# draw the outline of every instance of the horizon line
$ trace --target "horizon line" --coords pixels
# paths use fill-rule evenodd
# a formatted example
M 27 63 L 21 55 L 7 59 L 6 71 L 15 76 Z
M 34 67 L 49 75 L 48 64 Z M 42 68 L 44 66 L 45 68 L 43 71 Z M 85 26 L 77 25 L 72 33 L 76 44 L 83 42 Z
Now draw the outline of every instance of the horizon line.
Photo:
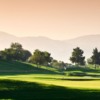
M 93 36 L 100 35 L 100 34 L 93 34 L 83 35 L 75 37 L 68 39 L 60 39 L 62 40 L 58 39 L 54 39 L 50 37 L 39 35 L 41 36 L 36 36 L 30 35 L 32 36 L 26 35 L 28 36 L 22 36 L 14 35 L 8 32 L 4 31 L 0 31 L 0 33 L 4 33 L 10 35 L 20 38 L 33 38 L 31 37 L 35 38 L 39 38 L 40 37 L 49 39 L 57 41 L 65 41 L 74 39 L 81 38 L 87 36 Z

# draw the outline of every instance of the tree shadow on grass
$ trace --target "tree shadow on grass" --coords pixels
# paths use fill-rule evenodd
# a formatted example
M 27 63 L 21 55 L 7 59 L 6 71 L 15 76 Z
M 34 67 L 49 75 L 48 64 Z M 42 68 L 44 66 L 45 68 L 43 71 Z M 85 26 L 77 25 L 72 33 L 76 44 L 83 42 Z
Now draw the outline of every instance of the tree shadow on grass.
M 73 78 L 69 79 L 68 78 L 64 78 L 60 80 L 64 80 L 75 81 L 100 81 L 100 79 L 91 79 L 93 78 L 89 79 L 77 79 Z
M 76 76 L 85 77 L 89 78 L 87 77 L 94 78 L 92 77 L 96 78 L 100 78 L 100 74 L 94 74 L 96 73 L 90 74 L 87 72 L 71 72 L 67 74 L 69 75 L 67 76 Z
M 20 81 L 6 80 L 0 80 L 0 99 L 6 99 L 21 100 L 90 100 L 88 99 L 93 100 L 99 100 L 100 98 L 100 90 L 88 90 L 76 89 L 72 89 L 59 86 L 47 85 L 49 86 L 42 84 L 32 83 Z
M 60 80 L 64 81 L 62 80 L 69 81 L 100 81 L 100 79 L 98 78 L 85 77 L 87 78 L 83 77 L 85 78 L 64 78 L 66 77 L 62 78 L 58 78 L 48 77 L 35 77 L 34 78 L 39 79 L 43 80 L 41 79 L 54 80 Z
M 78 76 L 85 77 L 83 76 L 90 77 L 100 78 L 100 70 L 99 69 L 97 70 L 98 69 L 93 69 L 85 67 L 81 67 L 73 66 L 75 67 L 68 68 L 67 71 L 69 76 Z

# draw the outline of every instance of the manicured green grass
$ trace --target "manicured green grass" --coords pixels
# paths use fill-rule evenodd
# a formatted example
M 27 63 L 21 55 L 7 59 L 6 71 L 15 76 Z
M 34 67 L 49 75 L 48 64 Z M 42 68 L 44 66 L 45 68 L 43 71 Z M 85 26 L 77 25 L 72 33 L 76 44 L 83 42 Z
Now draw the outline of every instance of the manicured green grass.
M 39 69 L 36 65 L 32 64 L 24 63 L 16 61 L 0 61 L 0 100 L 90 100 L 99 100 L 100 98 L 100 69 L 95 70 L 95 69 L 90 68 L 78 67 L 72 68 L 68 68 L 67 71 L 60 71 L 51 67 L 40 66 Z
M 10 80 L 0 80 L 0 99 L 6 99 L 21 100 L 90 100 L 88 99 L 93 100 L 99 100 L 100 98 L 100 91 L 98 90 L 93 90 L 89 89 L 87 90 L 83 89 L 85 90 L 80 89 L 68 88 L 59 86 L 49 85 L 42 84 L 31 82 L 16 81 Z
M 72 77 L 61 75 L 53 75 L 39 74 L 32 74 L 28 75 L 23 75 L 9 76 L 4 76 L 0 77 L 0 79 L 6 79 L 17 80 L 31 82 L 35 82 L 39 83 L 52 85 L 61 86 L 72 88 L 77 88 L 81 89 L 79 88 L 84 89 L 99 89 L 100 91 L 100 78 L 83 77 Z

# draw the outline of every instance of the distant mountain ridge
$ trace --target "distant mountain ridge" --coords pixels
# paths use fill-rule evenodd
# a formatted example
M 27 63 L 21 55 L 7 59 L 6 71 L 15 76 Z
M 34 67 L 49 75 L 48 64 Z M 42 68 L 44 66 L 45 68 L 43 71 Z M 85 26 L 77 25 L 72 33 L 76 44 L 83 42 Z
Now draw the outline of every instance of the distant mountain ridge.
M 45 37 L 18 37 L 12 35 L 4 32 L 0 32 L 0 50 L 2 50 L 2 49 L 10 47 L 10 44 L 13 42 L 18 42 L 22 44 L 23 46 L 23 48 L 30 50 L 32 53 L 35 49 L 39 49 L 41 50 L 50 52 L 52 55 L 52 57 L 58 60 L 61 60 L 66 62 L 68 61 L 70 56 L 71 56 L 71 51 L 72 53 L 73 48 L 77 47 L 77 46 L 84 50 L 84 54 L 87 58 L 91 56 L 92 54 L 93 49 L 96 47 L 100 50 L 100 35 L 90 35 L 79 37 L 74 39 L 66 40 L 55 40 Z

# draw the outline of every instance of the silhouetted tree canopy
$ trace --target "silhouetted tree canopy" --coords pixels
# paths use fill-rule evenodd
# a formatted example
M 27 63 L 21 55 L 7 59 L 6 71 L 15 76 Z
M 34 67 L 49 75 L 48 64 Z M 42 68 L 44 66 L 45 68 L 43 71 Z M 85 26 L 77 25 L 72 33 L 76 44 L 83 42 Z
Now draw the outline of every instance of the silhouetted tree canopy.
M 28 50 L 24 50 L 21 44 L 17 43 L 12 43 L 10 47 L 11 48 L 6 49 L 2 51 L 0 51 L 0 58 L 7 60 L 15 60 L 26 61 L 31 55 L 31 54 Z
M 100 53 L 96 47 L 94 50 L 93 48 L 93 55 L 91 56 L 92 62 L 92 64 L 94 64 L 96 68 L 96 65 L 100 65 Z
M 70 57 L 70 61 L 73 63 L 81 65 L 84 65 L 85 64 L 85 60 L 84 62 L 85 58 L 83 55 L 84 51 L 83 53 L 83 49 L 82 51 L 79 47 L 77 47 L 73 49 L 72 56 Z
M 46 51 L 43 52 L 37 49 L 36 49 L 32 56 L 30 57 L 29 61 L 38 65 L 48 65 L 51 61 L 52 59 L 51 54 Z

